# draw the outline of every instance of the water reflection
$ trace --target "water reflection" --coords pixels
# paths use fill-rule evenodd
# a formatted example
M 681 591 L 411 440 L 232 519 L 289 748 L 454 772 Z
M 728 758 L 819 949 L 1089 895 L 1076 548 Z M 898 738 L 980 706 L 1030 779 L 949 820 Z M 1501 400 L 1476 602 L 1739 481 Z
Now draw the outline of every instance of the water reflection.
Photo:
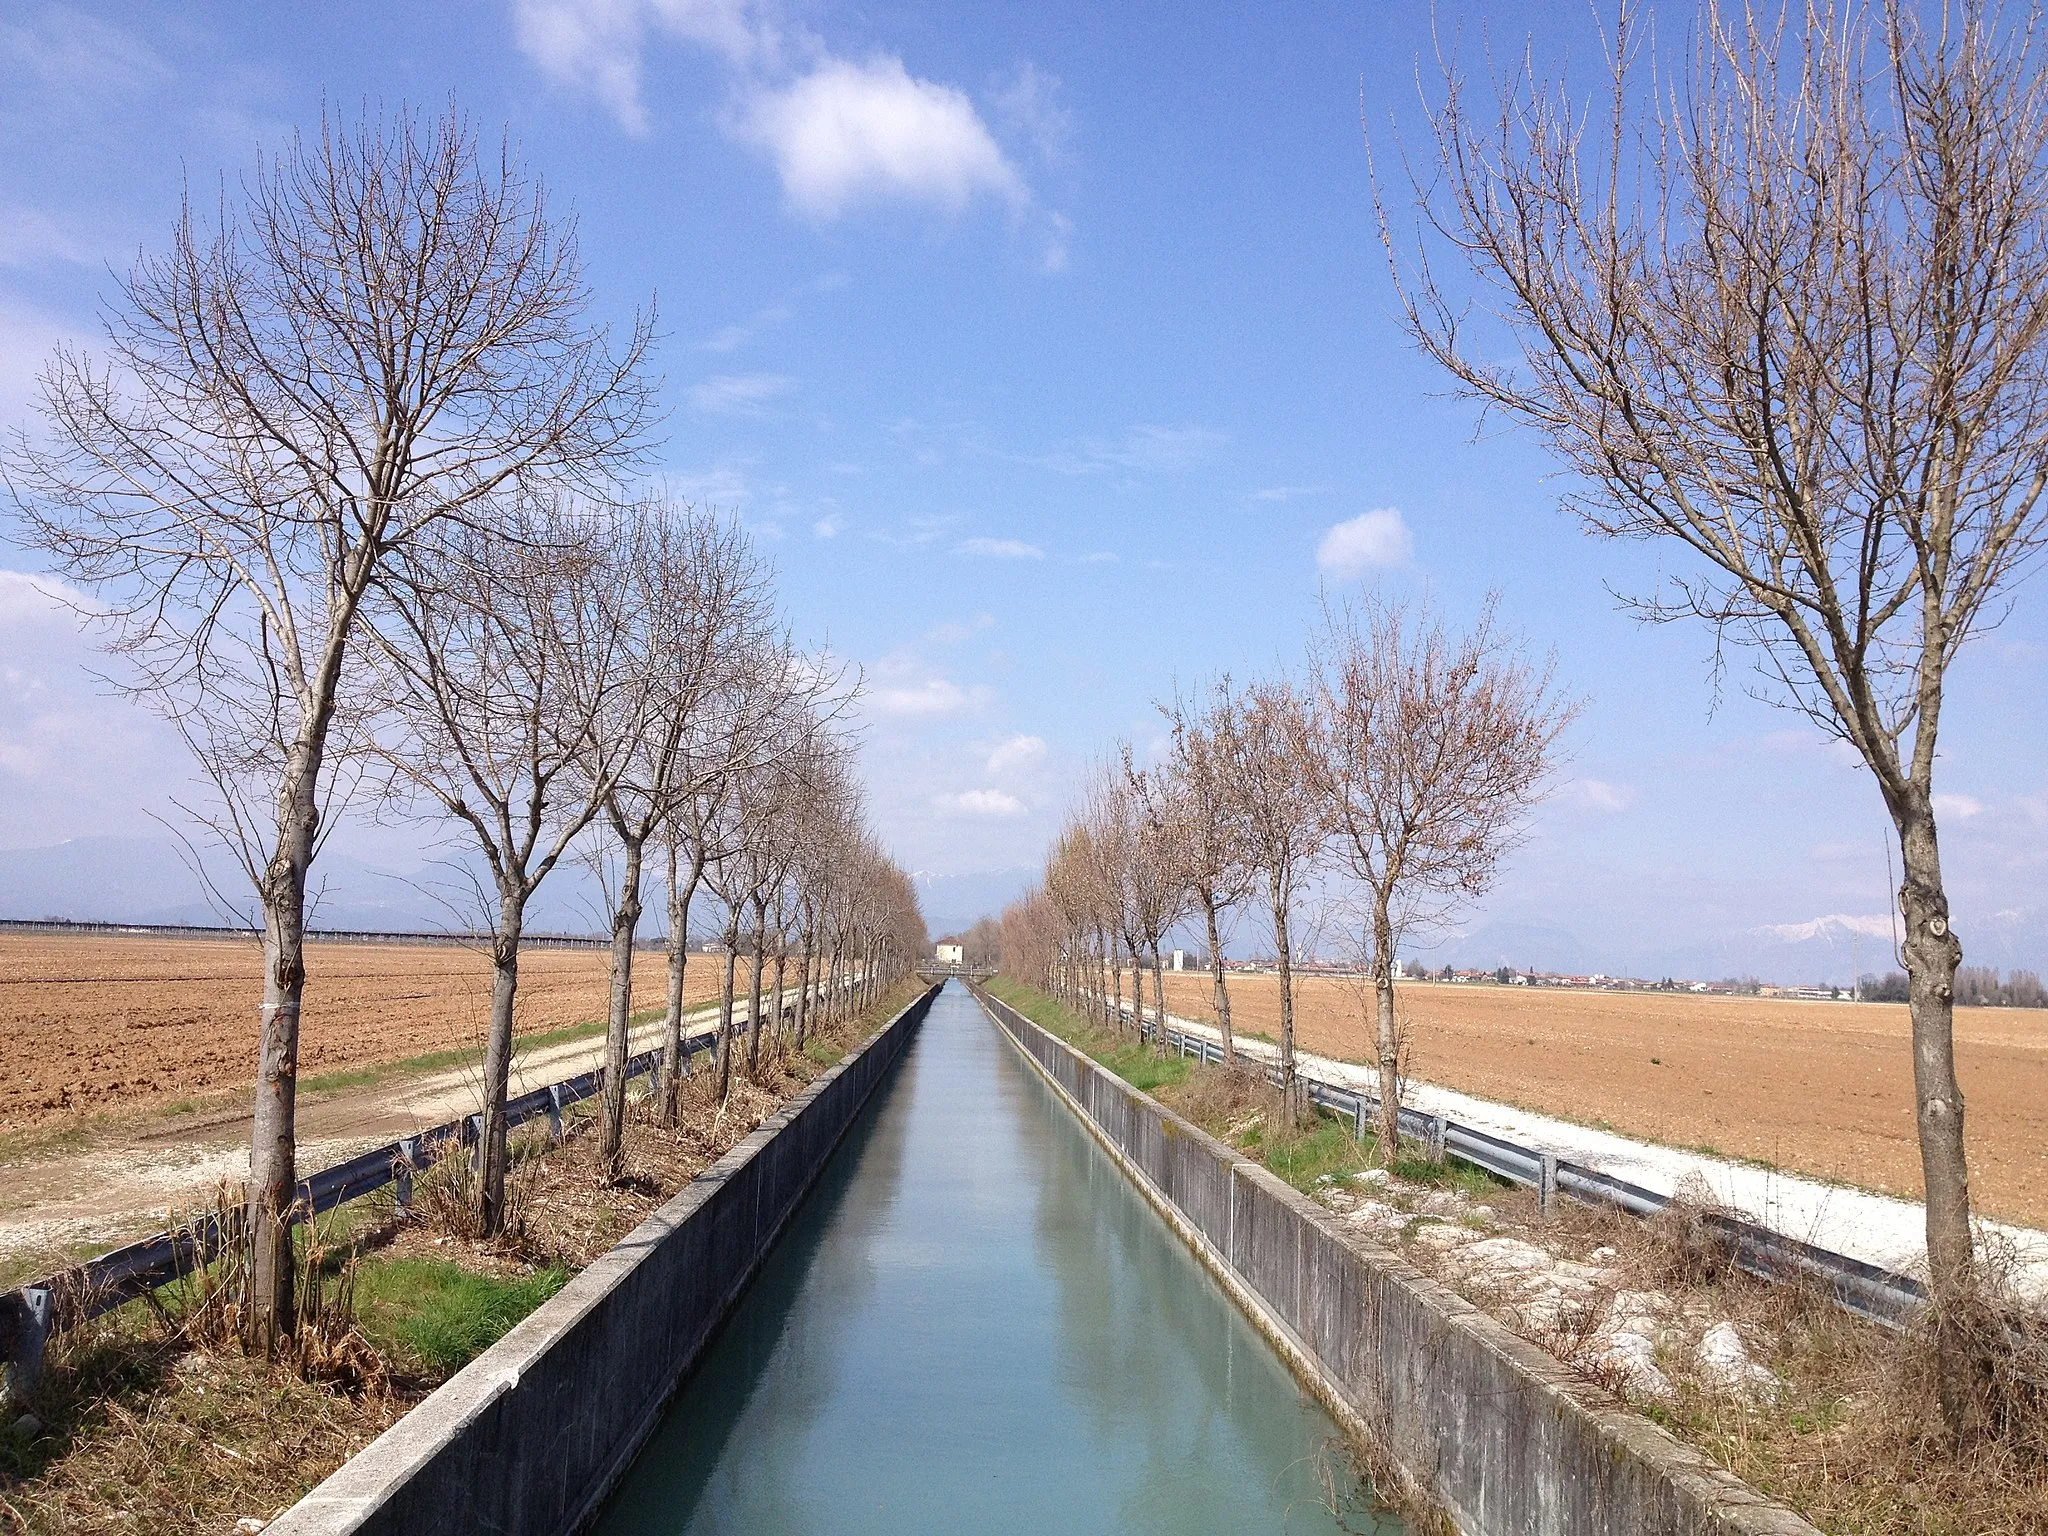
M 975 1531 L 1320 1532 L 1397 1529 L 1354 1507 L 1341 1522 L 1323 1506 L 1323 1476 L 1336 1432 L 1239 1313 L 956 983 L 937 1001 L 905 1061 L 857 1127 L 598 1524 L 603 1533 Z

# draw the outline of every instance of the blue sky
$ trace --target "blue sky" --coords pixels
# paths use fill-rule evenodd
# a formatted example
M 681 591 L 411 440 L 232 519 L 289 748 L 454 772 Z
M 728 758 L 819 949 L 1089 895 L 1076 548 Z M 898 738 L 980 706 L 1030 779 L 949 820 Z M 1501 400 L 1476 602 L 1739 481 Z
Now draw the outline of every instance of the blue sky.
M 1417 62 L 1431 50 L 1426 8 L 1384 5 L 1035 7 L 526 0 L 501 5 L 58 7 L 19 0 L 0 22 L 0 420 L 21 421 L 35 368 L 57 336 L 92 337 L 96 304 L 138 249 L 160 245 L 188 182 L 202 201 L 328 105 L 460 102 L 577 211 L 592 286 L 617 316 L 658 298 L 667 419 L 661 469 L 676 490 L 742 514 L 773 558 L 798 632 L 865 669 L 866 768 L 877 825 L 907 868 L 961 875 L 1034 866 L 1088 760 L 1122 735 L 1157 737 L 1152 700 L 1220 668 L 1246 673 L 1294 656 L 1323 586 L 1379 581 L 1468 617 L 1497 588 L 1505 616 L 1587 701 L 1563 783 L 1501 887 L 1466 925 L 1562 929 L 1611 967 L 1647 968 L 1684 946 L 1842 913 L 1883 932 L 1885 820 L 1868 779 L 1803 721 L 1749 701 L 1739 669 L 1714 698 L 1703 631 L 1638 627 L 1609 595 L 1655 579 L 1660 551 L 1593 542 L 1562 516 L 1541 445 L 1510 432 L 1474 440 L 1474 415 L 1404 343 L 1372 216 L 1361 112 L 1377 135 L 1415 134 Z M 2048 588 L 2039 583 L 1960 667 L 1944 741 L 1945 850 L 1965 945 L 1998 964 L 2048 962 L 2048 725 Z M 167 732 L 87 679 L 90 654 L 32 579 L 36 556 L 0 546 L 0 588 L 0 850 L 102 831 L 140 832 L 188 773 Z M 1563 63 L 1592 57 L 1590 13 L 1439 3 L 1440 24 Z

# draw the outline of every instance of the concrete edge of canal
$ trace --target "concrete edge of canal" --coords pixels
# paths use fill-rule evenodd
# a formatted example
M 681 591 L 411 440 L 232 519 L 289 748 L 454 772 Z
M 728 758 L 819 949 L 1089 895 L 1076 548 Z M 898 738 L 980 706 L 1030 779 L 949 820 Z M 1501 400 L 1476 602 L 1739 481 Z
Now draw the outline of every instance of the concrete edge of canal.
M 872 1093 L 900 1058 L 940 988 L 935 985 L 783 1107 L 559 1292 L 269 1526 L 274 1536 L 392 1536 L 428 1530 L 488 1531 L 510 1536 L 565 1536 L 588 1522 L 658 1422 L 668 1402 L 716 1333 Z
M 1648 1420 L 1581 1383 L 1555 1360 L 1389 1251 L 1341 1230 L 1316 1203 L 977 988 L 986 1010 L 1344 1427 L 1399 1470 L 1414 1496 L 1445 1513 L 1464 1536 L 1821 1536 L 1814 1527 Z

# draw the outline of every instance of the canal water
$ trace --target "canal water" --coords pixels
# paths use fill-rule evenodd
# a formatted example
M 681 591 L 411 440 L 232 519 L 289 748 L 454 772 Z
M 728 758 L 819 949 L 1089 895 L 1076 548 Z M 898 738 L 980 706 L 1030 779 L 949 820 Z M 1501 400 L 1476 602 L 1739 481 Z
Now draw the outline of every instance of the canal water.
M 881 1086 L 597 1524 L 604 1536 L 686 1533 L 1108 1533 L 1397 1532 L 1391 1517 L 1372 1512 L 1327 1413 L 1303 1393 L 1265 1341 L 955 981 L 939 996 L 897 1071 Z

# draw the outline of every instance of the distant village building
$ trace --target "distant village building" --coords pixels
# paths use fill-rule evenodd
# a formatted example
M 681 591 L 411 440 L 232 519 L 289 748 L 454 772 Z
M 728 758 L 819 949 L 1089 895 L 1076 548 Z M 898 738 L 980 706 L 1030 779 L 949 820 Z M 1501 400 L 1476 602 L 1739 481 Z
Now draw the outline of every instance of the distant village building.
M 936 946 L 935 956 L 938 964 L 957 967 L 964 963 L 964 946 L 957 943 L 941 943 Z

